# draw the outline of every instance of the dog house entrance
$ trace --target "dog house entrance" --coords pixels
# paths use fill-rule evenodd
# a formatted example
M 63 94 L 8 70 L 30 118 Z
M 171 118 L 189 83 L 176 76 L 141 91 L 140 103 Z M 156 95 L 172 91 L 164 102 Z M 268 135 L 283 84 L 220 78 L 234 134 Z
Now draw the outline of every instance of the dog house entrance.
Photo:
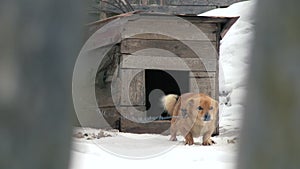
M 169 113 L 165 112 L 161 103 L 161 98 L 165 95 L 172 94 L 181 95 L 181 93 L 184 93 L 189 92 L 189 72 L 187 71 L 160 70 L 146 69 L 145 72 L 145 78 L 146 100 L 146 104 L 147 116 L 152 119 L 159 120 L 169 120 L 171 119 L 168 114 Z

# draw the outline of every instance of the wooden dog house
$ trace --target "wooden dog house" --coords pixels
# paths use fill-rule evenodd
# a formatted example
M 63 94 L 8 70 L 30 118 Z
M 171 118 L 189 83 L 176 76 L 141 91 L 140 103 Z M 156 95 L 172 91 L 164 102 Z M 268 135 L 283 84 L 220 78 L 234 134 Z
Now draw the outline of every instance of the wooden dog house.
M 188 92 L 205 93 L 219 101 L 219 84 L 218 80 L 219 74 L 219 64 L 218 66 L 220 41 L 232 25 L 238 18 L 187 16 L 183 15 L 173 16 L 162 14 L 153 13 L 131 12 L 89 24 L 88 27 L 89 36 L 98 31 L 98 37 L 94 37 L 93 43 L 98 43 L 98 47 L 94 51 L 105 48 L 110 48 L 102 60 L 97 72 L 95 92 L 98 106 L 101 112 L 110 126 L 124 132 L 145 133 L 168 133 L 170 122 L 167 115 L 160 109 L 155 110 L 153 114 L 146 113 L 153 104 L 159 105 L 160 97 L 165 94 L 179 94 Z M 160 89 L 152 99 L 149 96 L 154 89 Z M 144 112 L 142 116 L 138 112 Z M 215 133 L 218 134 L 218 128 Z

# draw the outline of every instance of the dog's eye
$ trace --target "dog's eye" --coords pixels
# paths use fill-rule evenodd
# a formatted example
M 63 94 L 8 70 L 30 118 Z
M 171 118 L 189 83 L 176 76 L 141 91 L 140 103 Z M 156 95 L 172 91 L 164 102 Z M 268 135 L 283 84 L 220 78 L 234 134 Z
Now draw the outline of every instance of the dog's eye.
M 213 108 L 212 105 L 209 109 L 210 110 L 214 109 Z
M 201 110 L 202 110 L 204 109 L 200 106 L 196 109 Z

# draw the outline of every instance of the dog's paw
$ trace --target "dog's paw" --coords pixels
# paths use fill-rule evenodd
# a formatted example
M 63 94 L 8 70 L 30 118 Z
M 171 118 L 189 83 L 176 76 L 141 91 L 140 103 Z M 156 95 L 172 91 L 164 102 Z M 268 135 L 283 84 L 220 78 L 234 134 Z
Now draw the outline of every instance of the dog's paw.
M 211 139 L 209 139 L 205 141 L 202 143 L 202 145 L 207 146 L 214 144 L 216 144 L 216 142 Z
M 176 136 L 171 136 L 169 140 L 172 141 L 177 141 L 177 140 Z
M 187 145 L 193 145 L 194 143 L 193 136 L 189 133 L 185 138 L 185 145 L 189 144 Z
M 186 140 L 185 143 L 185 145 L 193 145 L 194 144 L 193 140 Z

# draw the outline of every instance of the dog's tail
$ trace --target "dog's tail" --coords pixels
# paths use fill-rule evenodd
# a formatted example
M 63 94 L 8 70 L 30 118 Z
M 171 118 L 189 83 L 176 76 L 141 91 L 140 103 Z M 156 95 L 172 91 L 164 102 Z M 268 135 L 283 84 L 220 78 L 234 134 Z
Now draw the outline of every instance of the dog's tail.
M 171 94 L 164 96 L 162 99 L 162 103 L 164 107 L 165 111 L 166 110 L 171 116 L 173 112 L 173 110 L 178 99 L 178 95 L 172 94 Z

